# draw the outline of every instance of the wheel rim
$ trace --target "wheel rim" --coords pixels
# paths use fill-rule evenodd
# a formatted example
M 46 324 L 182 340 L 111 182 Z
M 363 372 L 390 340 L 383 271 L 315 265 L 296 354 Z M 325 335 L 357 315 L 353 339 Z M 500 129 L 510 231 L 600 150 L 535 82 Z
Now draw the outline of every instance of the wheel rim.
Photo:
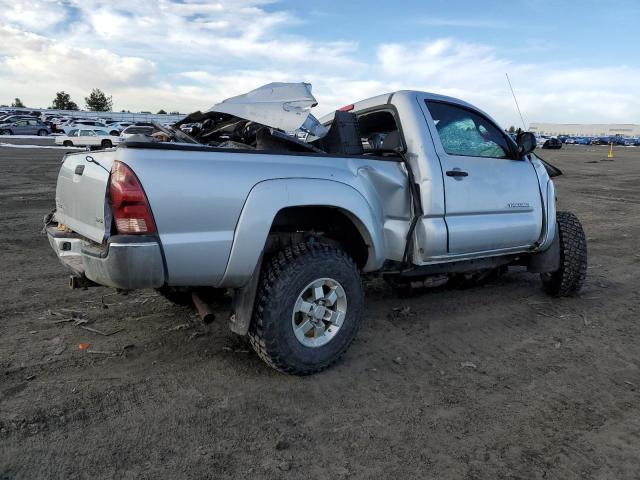
M 304 346 L 313 348 L 325 345 L 333 339 L 341 328 L 347 313 L 347 299 L 345 291 L 339 282 L 330 278 L 320 278 L 310 283 L 300 292 L 293 307 L 292 322 L 293 331 L 298 341 Z

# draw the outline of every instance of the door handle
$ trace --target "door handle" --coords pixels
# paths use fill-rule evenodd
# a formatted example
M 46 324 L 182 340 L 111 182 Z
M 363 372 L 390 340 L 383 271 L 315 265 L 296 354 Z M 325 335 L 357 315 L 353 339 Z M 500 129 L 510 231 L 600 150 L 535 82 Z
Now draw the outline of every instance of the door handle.
M 462 171 L 458 169 L 453 169 L 455 170 L 446 171 L 446 175 L 452 177 L 459 179 L 461 179 L 461 177 L 467 177 L 468 173 L 464 171 Z

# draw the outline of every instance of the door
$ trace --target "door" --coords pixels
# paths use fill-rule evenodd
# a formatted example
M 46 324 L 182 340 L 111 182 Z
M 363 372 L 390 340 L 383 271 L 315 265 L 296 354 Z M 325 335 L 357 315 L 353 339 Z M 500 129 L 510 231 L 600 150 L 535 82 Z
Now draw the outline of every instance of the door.
M 14 125 L 15 125 L 12 129 L 14 134 L 17 135 L 23 135 L 28 133 L 28 124 L 26 120 L 17 120 Z
M 542 231 L 542 204 L 536 172 L 528 159 L 520 159 L 513 143 L 497 125 L 482 113 L 467 106 L 438 100 L 426 100 L 430 118 L 428 122 L 442 168 L 445 191 L 445 219 L 448 231 L 448 251 L 450 255 L 457 255 L 527 249 L 537 243 Z
M 27 120 L 27 125 L 25 129 L 25 134 L 32 135 L 36 135 L 39 129 L 40 129 L 38 125 L 38 121 L 34 120 Z
M 94 131 L 90 130 L 80 130 L 79 132 L 78 145 L 98 145 L 98 140 Z

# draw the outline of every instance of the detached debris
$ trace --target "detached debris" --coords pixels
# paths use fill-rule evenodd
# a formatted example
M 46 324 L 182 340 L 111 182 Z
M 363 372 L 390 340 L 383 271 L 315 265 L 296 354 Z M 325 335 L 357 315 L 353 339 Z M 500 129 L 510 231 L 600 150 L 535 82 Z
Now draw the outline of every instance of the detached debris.
M 392 320 L 392 319 L 405 318 L 409 317 L 416 316 L 416 312 L 412 311 L 410 306 L 406 306 L 404 307 L 394 307 L 387 317 Z
M 81 325 L 80 328 L 82 328 L 88 331 L 105 336 L 110 336 L 125 330 L 124 328 L 120 328 L 108 333 L 103 332 L 97 329 Z

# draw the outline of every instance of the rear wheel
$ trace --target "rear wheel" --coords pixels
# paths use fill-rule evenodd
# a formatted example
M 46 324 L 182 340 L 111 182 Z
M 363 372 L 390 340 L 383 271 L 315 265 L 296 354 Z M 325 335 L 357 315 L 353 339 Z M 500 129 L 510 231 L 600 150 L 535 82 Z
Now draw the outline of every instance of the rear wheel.
M 0 130 L 0 135 L 12 135 L 12 131 L 10 130 Z
M 350 257 L 340 249 L 329 245 L 313 243 L 302 243 L 277 253 L 265 266 L 262 273 L 249 335 L 250 341 L 254 349 L 267 364 L 281 372 L 299 375 L 306 375 L 318 372 L 328 367 L 339 359 L 353 341 L 362 321 L 363 305 L 363 291 L 358 268 Z
M 64 142 L 63 140 L 63 146 L 68 147 L 69 147 L 73 146 L 73 142 L 69 140 L 65 140 Z
M 548 293 L 555 296 L 574 296 L 579 292 L 585 280 L 587 271 L 587 249 L 586 236 L 579 220 L 572 212 L 557 212 L 557 223 L 560 246 L 560 267 L 556 272 L 540 274 L 544 290 Z
M 38 136 L 46 136 L 48 135 L 48 131 L 43 129 L 42 129 L 38 131 Z

